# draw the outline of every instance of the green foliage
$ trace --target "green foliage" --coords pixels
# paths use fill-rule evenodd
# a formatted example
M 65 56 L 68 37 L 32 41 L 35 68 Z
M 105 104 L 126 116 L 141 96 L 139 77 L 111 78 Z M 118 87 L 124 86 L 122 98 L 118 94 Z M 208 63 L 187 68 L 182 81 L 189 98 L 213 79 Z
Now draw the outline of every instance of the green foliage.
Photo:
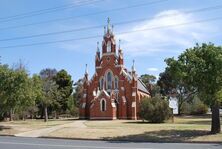
M 220 133 L 220 121 L 219 108 L 221 100 L 222 80 L 222 46 L 216 46 L 210 43 L 211 44 L 206 44 L 198 45 L 198 43 L 195 47 L 188 49 L 179 56 L 177 61 L 173 58 L 166 60 L 168 67 L 174 72 L 170 74 L 172 78 L 180 81 L 176 81 L 178 86 L 181 82 L 184 87 L 184 92 L 189 91 L 196 92 L 200 99 L 206 104 L 211 107 L 212 111 L 212 122 L 211 133 Z M 185 96 L 188 97 L 189 94 Z
M 191 106 L 191 109 L 190 114 L 193 115 L 197 115 L 206 114 L 208 110 L 208 108 L 200 99 L 196 99 L 196 101 L 195 99 Z
M 58 91 L 60 98 L 58 98 L 57 102 L 59 107 L 61 108 L 57 109 L 62 112 L 65 112 L 66 111 L 68 107 L 67 106 L 67 102 L 71 95 L 73 91 L 72 84 L 73 86 L 73 82 L 71 78 L 71 75 L 68 74 L 67 71 L 66 71 L 62 69 L 62 70 L 59 71 L 54 78 L 55 81 L 58 86 Z
M 220 98 L 216 98 L 218 94 L 222 89 L 222 47 L 218 46 L 218 47 L 210 43 L 211 44 L 202 44 L 201 46 L 197 44 L 195 47 L 188 49 L 182 54 L 178 57 L 178 63 L 181 63 L 181 67 L 185 68 L 184 69 L 183 73 L 187 76 L 187 83 L 192 86 L 198 90 L 199 95 L 203 97 L 202 100 L 210 106 L 221 100 Z
M 163 99 L 162 99 L 158 96 L 151 98 L 147 98 L 143 99 L 140 105 L 140 109 L 139 116 L 143 119 L 148 121 L 152 123 L 161 123 L 168 119 L 169 119 L 170 115 L 171 115 L 171 111 L 168 105 L 168 102 Z
M 145 85 L 146 83 L 146 85 L 155 83 L 156 79 L 156 77 L 152 75 L 146 74 L 144 74 L 140 76 L 140 78 L 143 82 Z
M 198 97 L 195 97 L 192 102 L 184 102 L 181 107 L 181 114 L 197 115 L 199 115 L 206 114 L 208 110 L 208 106 L 201 101 Z
M 60 95 L 58 91 L 58 86 L 54 80 L 54 78 L 56 75 L 57 71 L 55 69 L 51 69 L 47 68 L 48 69 L 43 69 L 40 73 L 40 77 L 42 81 L 42 97 L 40 102 L 41 104 L 41 111 L 45 111 L 44 112 L 45 121 L 48 121 L 48 109 L 49 107 L 53 110 L 49 112 L 56 111 L 59 109 L 60 109 L 60 104 L 59 106 L 58 100 L 60 97 Z
M 83 79 L 79 79 L 78 81 L 74 83 L 74 90 L 73 97 L 76 101 L 77 103 L 77 107 L 79 102 L 79 101 L 81 98 L 83 91 Z
M 13 119 L 12 114 L 15 113 L 21 113 L 26 110 L 26 108 L 35 104 L 35 101 L 33 100 L 34 94 L 32 88 L 32 82 L 27 73 L 24 69 L 18 69 L 16 70 L 10 69 L 6 66 L 1 65 L 0 68 L 0 91 L 1 89 L 0 97 L 1 101 L 0 108 L 0 113 L 4 115 L 6 115 L 6 113 L 10 113 L 10 119 Z
M 178 113 L 180 116 L 182 109 L 182 105 L 186 102 L 191 102 L 192 99 L 196 92 L 196 90 L 191 87 L 187 82 L 188 79 L 186 73 L 185 69 L 182 67 L 181 62 L 174 60 L 174 58 L 170 58 L 165 60 L 167 66 L 164 72 L 160 74 L 160 77 L 157 83 L 160 87 L 161 88 L 160 91 L 163 96 L 167 96 L 168 97 L 172 96 L 172 95 L 177 97 L 178 101 Z
M 68 99 L 67 103 L 68 107 L 68 111 L 70 115 L 77 117 L 79 113 L 78 114 L 79 111 L 77 107 L 77 103 L 75 98 L 72 96 L 71 95 Z
M 152 75 L 146 74 L 144 74 L 140 76 L 140 78 L 144 84 L 145 84 L 151 95 L 151 97 L 153 97 L 159 94 L 160 92 L 160 88 L 156 83 L 156 77 Z

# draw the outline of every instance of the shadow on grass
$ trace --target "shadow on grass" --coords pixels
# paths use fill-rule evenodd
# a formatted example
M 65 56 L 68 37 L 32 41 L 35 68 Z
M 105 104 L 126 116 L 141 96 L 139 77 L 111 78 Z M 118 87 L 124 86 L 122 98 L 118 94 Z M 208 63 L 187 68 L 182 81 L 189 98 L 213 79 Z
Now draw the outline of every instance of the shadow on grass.
M 104 140 L 113 141 L 121 141 L 138 142 L 185 142 L 191 140 L 189 139 L 195 138 L 201 136 L 210 135 L 210 133 L 209 131 L 195 130 L 162 130 L 158 131 L 145 132 L 142 134 L 130 135 L 118 137 L 109 137 L 103 138 Z
M 5 126 L 1 126 L 0 124 L 0 131 L 3 131 L 5 129 L 10 129 L 12 128 Z

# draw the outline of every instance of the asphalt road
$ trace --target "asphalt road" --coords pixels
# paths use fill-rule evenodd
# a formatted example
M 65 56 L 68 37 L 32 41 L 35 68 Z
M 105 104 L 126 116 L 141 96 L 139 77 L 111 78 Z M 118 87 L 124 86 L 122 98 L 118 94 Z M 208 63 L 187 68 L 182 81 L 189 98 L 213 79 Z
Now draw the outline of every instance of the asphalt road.
M 189 149 L 187 148 L 194 149 L 220 149 L 222 148 L 222 144 L 201 144 L 193 143 L 195 144 L 189 143 L 156 143 L 126 142 L 121 142 L 114 141 L 116 142 L 102 141 L 89 141 L 75 140 L 55 139 L 33 138 L 16 137 L 0 136 L 0 149 Z

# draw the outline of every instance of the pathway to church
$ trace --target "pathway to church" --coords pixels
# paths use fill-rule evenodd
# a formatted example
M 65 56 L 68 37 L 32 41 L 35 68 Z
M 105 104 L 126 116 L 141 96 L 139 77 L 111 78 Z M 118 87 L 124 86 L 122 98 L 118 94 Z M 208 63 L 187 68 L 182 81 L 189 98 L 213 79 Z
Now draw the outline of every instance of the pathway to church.
M 45 136 L 50 133 L 57 130 L 68 127 L 82 128 L 86 128 L 87 126 L 83 123 L 86 121 L 82 120 L 76 120 L 76 121 L 60 125 L 54 126 L 49 128 L 45 128 L 34 130 L 29 131 L 21 133 L 15 134 L 15 136 L 26 137 L 38 137 Z

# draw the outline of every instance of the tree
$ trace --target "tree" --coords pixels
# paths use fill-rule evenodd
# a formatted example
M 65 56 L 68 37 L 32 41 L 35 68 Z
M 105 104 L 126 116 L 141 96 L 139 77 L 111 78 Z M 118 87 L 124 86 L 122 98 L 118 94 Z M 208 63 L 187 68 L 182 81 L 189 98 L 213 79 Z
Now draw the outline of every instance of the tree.
M 75 84 L 74 82 L 74 91 L 73 96 L 77 103 L 77 107 L 80 99 L 81 99 L 83 91 L 83 79 L 79 79 Z
M 58 86 L 58 91 L 60 95 L 61 99 L 60 97 L 57 102 L 58 102 L 58 103 L 61 108 L 58 110 L 65 112 L 67 109 L 67 104 L 68 100 L 70 97 L 73 91 L 72 84 L 73 86 L 73 82 L 71 78 L 71 75 L 70 75 L 63 69 L 59 71 L 54 78 L 55 81 Z
M 1 119 L 2 119 L 7 115 L 8 109 L 9 108 L 6 103 L 7 103 L 8 97 L 7 90 L 9 89 L 8 87 L 9 79 L 8 79 L 10 75 L 10 71 L 11 71 L 8 67 L 7 65 L 0 65 L 0 111 Z
M 58 96 L 58 86 L 57 86 L 55 81 L 53 80 L 56 75 L 57 71 L 55 69 L 51 69 L 47 68 L 48 69 L 43 69 L 40 73 L 40 77 L 42 81 L 42 96 L 41 101 L 42 109 L 44 112 L 44 118 L 45 122 L 48 121 L 48 109 L 49 107 L 57 104 L 56 101 L 56 99 L 60 98 Z
M 57 72 L 57 70 L 55 69 L 45 68 L 47 69 L 44 69 L 40 71 L 40 75 L 41 79 L 51 79 L 51 80 L 56 76 Z
M 178 115 L 180 115 L 182 110 L 182 105 L 186 102 L 191 102 L 196 92 L 196 90 L 191 89 L 191 86 L 185 81 L 187 81 L 187 77 L 184 72 L 183 67 L 177 63 L 177 61 L 172 58 L 168 58 L 170 59 L 166 59 L 165 61 L 167 65 L 165 72 L 161 73 L 160 74 L 159 80 L 157 82 L 158 86 L 160 86 L 160 91 L 163 96 L 167 96 L 169 98 L 172 96 L 176 96 L 178 100 Z
M 41 108 L 42 102 L 41 104 L 43 97 L 43 82 L 39 75 L 35 74 L 34 74 L 31 79 L 32 79 L 32 88 L 35 100 L 35 106 L 30 108 L 31 109 L 28 109 L 31 115 L 31 119 L 32 117 L 33 119 L 34 113 L 38 111 L 38 107 L 40 106 Z
M 76 99 L 75 100 L 74 96 L 70 96 L 67 103 L 68 110 L 69 114 L 71 114 L 73 116 L 77 117 L 78 115 L 78 111 Z
M 171 111 L 168 105 L 168 102 L 163 99 L 162 100 L 160 96 L 154 96 L 156 97 L 148 98 L 143 99 L 140 105 L 140 110 L 139 114 L 140 118 L 144 119 L 152 123 L 159 123 L 163 122 L 168 119 L 169 119 L 171 112 Z
M 146 74 L 144 74 L 140 76 L 140 78 L 143 82 L 144 83 L 147 85 L 152 84 L 154 84 L 156 80 L 156 77 L 152 75 Z
M 22 112 L 29 106 L 33 104 L 33 96 L 30 81 L 30 77 L 29 79 L 28 75 L 25 70 L 16 70 L 10 69 L 6 66 L 1 66 L 0 73 L 0 82 L 1 98 L 3 101 L 1 102 L 2 110 L 3 113 L 9 113 L 10 119 L 11 120 L 13 120 L 13 113 L 18 112 L 16 113 Z
M 159 94 L 160 93 L 160 89 L 158 85 L 156 83 L 156 77 L 152 75 L 146 74 L 144 74 L 140 76 L 140 78 L 144 84 L 145 84 L 151 95 L 151 97 L 153 97 Z
M 197 91 L 198 95 L 202 101 L 204 101 L 207 105 L 211 107 L 212 114 L 211 131 L 212 134 L 218 133 L 221 131 L 220 124 L 220 117 L 219 110 L 220 104 L 222 100 L 221 94 L 222 90 L 222 48 L 221 46 L 216 46 L 210 43 L 208 44 L 196 45 L 195 47 L 188 49 L 184 52 L 178 57 L 178 60 L 172 59 L 174 61 L 175 65 L 179 65 L 180 69 L 176 71 L 175 72 L 184 74 L 183 75 L 185 79 L 186 77 L 186 81 L 183 81 L 188 85 L 186 86 L 190 86 L 190 90 Z

